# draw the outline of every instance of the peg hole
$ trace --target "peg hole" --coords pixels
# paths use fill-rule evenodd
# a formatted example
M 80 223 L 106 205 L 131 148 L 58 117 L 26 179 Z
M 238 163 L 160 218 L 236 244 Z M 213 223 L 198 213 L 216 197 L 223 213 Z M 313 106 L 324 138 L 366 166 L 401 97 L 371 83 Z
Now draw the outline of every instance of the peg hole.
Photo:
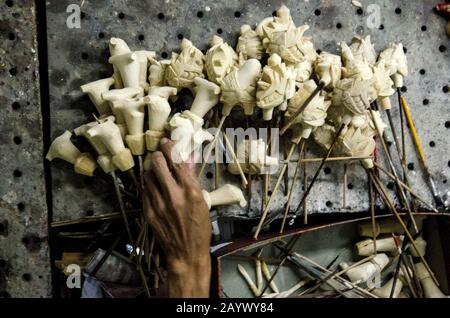
M 32 279 L 32 275 L 29 273 L 25 273 L 22 275 L 22 279 L 27 282 L 30 282 Z
M 5 219 L 4 221 L 0 222 L 0 236 L 4 236 L 4 237 L 8 236 L 8 223 Z
M 22 139 L 18 136 L 15 136 L 13 139 L 14 143 L 17 145 L 18 145 L 22 143 Z

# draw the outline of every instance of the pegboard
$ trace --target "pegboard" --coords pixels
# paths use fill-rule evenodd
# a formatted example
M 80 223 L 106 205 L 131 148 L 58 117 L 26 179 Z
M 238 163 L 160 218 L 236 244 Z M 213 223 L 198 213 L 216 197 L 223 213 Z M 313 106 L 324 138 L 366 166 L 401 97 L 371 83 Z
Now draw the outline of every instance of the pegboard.
M 51 133 L 53 139 L 67 129 L 72 129 L 91 120 L 94 108 L 87 97 L 82 95 L 79 89 L 79 85 L 112 75 L 112 68 L 108 63 L 108 41 L 111 36 L 125 39 L 132 50 L 145 49 L 156 51 L 158 58 L 169 58 L 170 52 L 179 50 L 181 39 L 188 38 L 201 50 L 206 50 L 210 39 L 215 33 L 235 47 L 240 26 L 245 23 L 254 26 L 285 3 L 290 9 L 294 22 L 298 25 L 307 24 L 311 27 L 307 34 L 313 36 L 316 49 L 337 53 L 337 41 L 349 42 L 354 35 L 370 35 L 378 52 L 391 42 L 398 41 L 403 43 L 407 53 L 410 71 L 402 91 L 408 102 L 426 153 L 431 171 L 435 175 L 441 194 L 447 189 L 447 182 L 450 172 L 450 145 L 447 140 L 450 129 L 448 103 L 449 66 L 448 40 L 444 30 L 445 21 L 432 12 L 433 1 L 361 1 L 363 8 L 357 8 L 349 1 L 257 1 L 253 0 L 203 1 L 175 1 L 171 0 L 149 1 L 81 1 L 81 28 L 68 29 L 66 7 L 74 1 L 49 0 L 47 4 L 47 19 L 50 87 Z M 92 179 L 75 174 L 67 163 L 55 161 L 52 165 L 54 220 L 74 219 L 87 215 L 105 213 L 116 209 L 113 189 L 108 176 Z M 343 184 L 343 163 L 327 163 L 308 199 L 307 204 L 309 213 L 348 212 L 368 211 L 367 177 L 365 172 L 359 164 L 349 164 L 347 184 Z M 407 157 L 409 178 L 415 190 L 432 204 L 432 200 L 408 133 L 406 137 Z M 248 217 L 255 216 L 260 213 L 260 185 L 254 182 L 253 209 L 249 216 L 245 210 L 231 207 L 218 210 L 220 215 Z M 369 28 L 367 22 L 371 14 L 366 11 L 369 4 L 376 4 L 380 11 L 381 25 L 377 28 Z M 323 153 L 312 141 L 308 143 L 308 157 L 321 157 Z M 286 200 L 281 190 L 273 205 L 273 210 L 281 210 Z M 212 178 L 202 178 L 203 188 L 211 189 L 214 182 Z M 319 164 L 308 164 L 307 175 L 310 179 Z M 295 207 L 302 194 L 300 185 L 292 200 Z M 223 181 L 239 184 L 239 178 L 225 175 Z M 346 206 L 342 205 L 343 186 L 347 188 Z M 392 109 L 394 120 L 398 123 L 398 107 Z M 394 197 L 394 186 L 384 179 Z M 291 164 L 289 175 L 292 177 L 295 164 Z M 397 106 L 396 97 L 392 96 L 392 103 Z M 272 177 L 272 188 L 276 178 Z M 212 165 L 207 172 L 213 172 Z M 84 146 L 82 141 L 76 145 Z
M 1 170 L 2 180 L 0 184 L 0 297 L 51 297 L 49 249 L 48 244 L 48 224 L 43 156 L 43 142 L 41 108 L 39 85 L 39 71 L 35 4 L 32 0 L 10 1 L 0 2 L 0 136 Z

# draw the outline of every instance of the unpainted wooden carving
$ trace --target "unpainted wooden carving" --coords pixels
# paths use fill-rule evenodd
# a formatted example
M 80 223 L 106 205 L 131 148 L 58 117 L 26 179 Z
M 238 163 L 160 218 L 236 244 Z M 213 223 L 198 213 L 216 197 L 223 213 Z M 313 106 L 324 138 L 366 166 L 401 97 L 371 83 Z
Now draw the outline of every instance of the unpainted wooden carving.
M 339 156 L 360 157 L 368 157 L 372 155 L 375 149 L 376 144 L 374 139 L 362 133 L 361 129 L 351 125 L 347 127 L 347 128 L 344 134 L 341 134 L 333 150 L 333 153 Z M 362 159 L 361 162 L 365 168 L 369 169 L 374 167 L 372 159 Z
M 364 263 L 350 269 L 346 272 L 346 276 L 350 279 L 351 282 L 366 282 L 376 274 L 380 274 L 382 270 L 386 267 L 389 262 L 389 259 L 386 254 L 380 253 L 370 260 Z M 340 265 L 343 269 L 349 266 L 345 263 L 341 263 Z
M 100 117 L 107 116 L 112 113 L 108 101 L 103 99 L 102 94 L 110 90 L 109 89 L 115 82 L 113 76 L 108 78 L 102 79 L 82 85 L 80 88 L 83 93 L 87 94 L 99 113 Z
M 342 78 L 348 78 L 353 77 L 359 80 L 370 80 L 373 76 L 372 69 L 368 63 L 355 57 L 353 53 L 346 43 L 342 42 L 340 44 L 342 58 L 344 62 L 344 67 L 342 67 Z
M 347 78 L 337 81 L 332 95 L 332 101 L 333 107 L 331 107 L 332 111 L 328 114 L 331 116 L 331 120 L 336 123 L 341 122 L 348 124 L 352 116 L 365 114 L 367 109 L 370 107 L 369 90 L 373 80 L 364 81 L 353 78 Z M 335 117 L 340 115 L 340 119 Z
M 222 78 L 223 79 L 232 69 L 238 65 L 238 58 L 236 53 L 231 46 L 230 46 L 220 37 L 214 35 L 211 41 L 211 46 L 208 50 L 206 54 L 205 61 L 205 66 L 208 79 L 214 83 L 219 84 Z
M 116 167 L 122 171 L 126 171 L 130 169 L 134 166 L 134 161 L 130 150 L 125 147 L 123 140 L 121 136 L 119 127 L 112 121 L 106 121 L 100 123 L 87 131 L 87 134 L 92 138 L 98 138 L 99 141 L 102 142 L 112 156 L 112 162 Z
M 279 28 L 281 25 L 283 30 L 286 30 L 290 28 L 295 28 L 295 25 L 290 14 L 290 10 L 283 4 L 276 12 L 276 16 L 272 17 L 268 17 L 262 20 L 258 25 L 256 29 L 257 34 L 263 39 L 267 37 L 267 36 L 276 28 L 272 25 L 277 24 Z
M 132 155 L 141 155 L 145 154 L 146 147 L 145 146 L 144 129 L 145 111 L 144 107 L 145 105 L 145 101 L 143 97 L 138 98 L 130 99 L 123 100 L 118 108 L 119 112 L 121 112 L 125 120 L 127 127 L 128 134 L 125 137 L 125 141 L 131 151 Z
M 139 87 L 140 65 L 137 54 L 133 52 L 123 54 L 111 56 L 108 63 L 113 64 L 114 68 L 118 70 L 124 87 Z
M 202 189 L 203 196 L 207 204 L 209 209 L 212 207 L 221 205 L 229 205 L 238 204 L 242 207 L 246 207 L 247 203 L 242 192 L 239 188 L 231 184 L 227 184 L 211 192 L 208 192 Z
M 172 53 L 170 65 L 168 65 L 165 71 L 166 84 L 175 87 L 179 90 L 186 88 L 192 89 L 194 85 L 193 80 L 197 77 L 204 77 L 203 71 L 205 58 L 202 52 L 192 44 L 192 42 L 186 39 L 183 39 L 181 45 L 181 50 L 180 54 Z
M 356 36 L 352 38 L 351 43 L 349 47 L 355 59 L 356 59 L 370 65 L 374 64 L 376 62 L 377 56 L 374 46 L 371 42 L 370 35 L 369 35 L 364 38 Z
M 127 133 L 127 129 L 124 116 L 120 110 L 123 100 L 141 97 L 143 96 L 143 90 L 141 87 L 131 88 L 113 89 L 106 92 L 102 94 L 102 98 L 107 101 L 108 101 L 112 112 L 115 117 L 115 124 L 119 127 L 121 134 L 122 138 L 126 138 L 125 137 Z
M 291 69 L 287 68 L 285 64 L 277 54 L 272 54 L 268 60 L 268 64 L 263 69 L 262 75 L 258 83 L 256 96 L 257 100 L 257 106 L 263 110 L 263 117 L 266 121 L 272 119 L 273 109 L 276 107 L 283 111 L 287 109 L 287 100 L 293 96 L 295 92 L 295 76 Z
M 267 153 L 267 146 L 262 139 L 254 139 L 252 140 L 243 140 L 237 147 L 237 151 L 236 155 L 242 169 L 244 173 L 255 174 L 265 174 L 270 169 L 272 172 L 278 165 L 278 158 L 269 156 Z M 233 160 L 228 166 L 228 171 L 236 176 L 240 173 L 236 162 Z
M 240 30 L 240 34 L 236 48 L 236 52 L 238 56 L 240 63 L 242 63 L 246 60 L 253 58 L 259 60 L 263 57 L 264 51 L 261 39 L 255 30 L 254 30 L 248 25 L 243 25 Z
M 98 154 L 97 161 L 98 164 L 102 169 L 105 173 L 109 173 L 112 171 L 117 170 L 112 163 L 112 158 L 110 154 L 105 146 L 97 136 L 93 137 L 86 133 L 90 129 L 96 126 L 100 123 L 107 121 L 111 121 L 114 122 L 115 118 L 114 116 L 108 116 L 108 117 L 82 125 L 75 129 L 74 130 L 75 135 L 85 137 L 91 145 Z
M 325 100 L 325 96 L 317 94 L 311 101 L 302 113 L 295 118 L 294 124 L 298 124 L 302 126 L 302 138 L 307 139 L 314 128 L 321 126 L 325 123 L 325 119 L 327 116 L 327 110 L 331 104 L 331 100 Z M 298 89 L 294 96 L 289 100 L 288 107 L 285 117 L 289 118 L 291 114 L 295 113 L 300 106 L 303 105 L 306 100 L 312 93 L 316 89 L 317 85 L 312 79 L 298 85 Z
M 389 75 L 388 69 L 386 68 L 384 59 L 380 59 L 372 68 L 373 74 L 373 83 L 371 87 L 370 96 L 371 94 L 371 99 L 379 99 L 381 106 L 385 109 L 391 109 L 391 104 L 389 97 L 395 93 L 395 91 L 392 86 L 394 84 Z
M 130 48 L 128 46 L 125 41 L 119 38 L 111 38 L 109 42 L 109 49 L 111 57 L 113 56 L 125 54 L 131 52 Z M 116 66 L 113 64 L 113 77 L 115 81 L 115 88 L 117 89 L 122 88 L 124 87 L 120 73 Z
M 165 86 L 167 85 L 166 80 L 166 70 L 168 66 L 172 62 L 169 60 L 164 60 L 158 61 L 154 58 L 149 57 L 149 68 L 148 72 L 149 72 L 148 80 L 150 84 L 150 87 L 159 86 Z
M 153 51 L 141 50 L 133 52 L 137 55 L 137 59 L 139 64 L 139 86 L 143 88 L 145 90 L 143 91 L 148 91 L 149 85 L 147 81 L 147 72 L 149 67 L 150 60 L 153 60 L 155 57 L 155 52 Z
M 408 69 L 407 60 L 402 43 L 392 43 L 387 46 L 387 48 L 379 54 L 379 60 L 384 60 L 386 69 L 387 69 L 389 74 L 392 78 L 396 87 L 403 87 L 403 77 L 408 76 Z
M 301 61 L 303 62 L 288 65 L 288 68 L 291 68 L 294 75 L 295 80 L 296 84 L 297 87 L 302 83 L 310 79 L 311 76 L 313 72 L 313 64 L 314 63 L 309 60 L 307 60 Z
M 425 266 L 422 262 L 420 262 L 415 264 L 415 271 L 422 286 L 424 292 L 425 298 L 445 298 L 447 297 L 439 288 L 435 283 L 427 270 Z
M 242 64 L 239 69 L 234 69 L 223 79 L 220 82 L 221 89 L 222 93 L 220 99 L 223 104 L 222 115 L 227 116 L 229 115 L 233 107 L 237 106 L 241 106 L 244 110 L 245 115 L 252 115 L 256 101 L 256 93 L 257 81 L 261 73 L 261 65 L 259 61 L 255 59 L 249 59 Z
M 89 153 L 81 153 L 70 140 L 72 133 L 69 131 L 65 131 L 64 133 L 55 139 L 52 143 L 46 156 L 46 159 L 50 161 L 54 160 L 55 158 L 59 158 L 72 164 L 76 173 L 88 176 L 92 176 L 97 166 L 95 161 Z
M 317 76 L 324 87 L 334 87 L 341 78 L 341 69 L 342 65 L 340 56 L 336 55 L 326 52 L 321 52 L 321 53 L 314 63 L 314 70 Z
M 147 96 L 143 99 L 148 107 L 148 116 L 149 130 L 145 131 L 146 145 L 147 150 L 151 151 L 155 151 L 158 149 L 160 140 L 165 134 L 164 133 L 165 127 L 171 111 L 170 105 L 168 101 L 169 97 L 177 94 L 177 89 L 172 87 L 151 87 Z
M 317 54 L 314 48 L 311 37 L 305 37 L 304 34 L 309 28 L 308 24 L 297 28 L 294 23 L 290 15 L 290 11 L 286 6 L 282 6 L 277 12 L 277 16 L 263 20 L 257 28 L 257 31 L 262 39 L 263 46 L 268 54 L 276 53 L 282 58 L 284 62 L 294 64 L 300 63 L 306 60 L 313 62 L 317 58 Z

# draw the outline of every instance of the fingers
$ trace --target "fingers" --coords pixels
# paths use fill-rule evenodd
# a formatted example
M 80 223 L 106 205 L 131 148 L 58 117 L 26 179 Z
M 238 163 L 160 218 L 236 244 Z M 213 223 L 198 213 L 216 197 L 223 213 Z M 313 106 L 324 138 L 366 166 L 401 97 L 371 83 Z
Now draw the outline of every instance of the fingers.
M 143 198 L 144 215 L 154 234 L 157 240 L 161 244 L 165 244 L 169 238 L 165 229 L 166 225 L 162 222 L 160 217 L 156 214 L 157 209 L 154 208 L 152 204 L 148 195 L 144 195 Z
M 149 199 L 147 194 L 144 194 L 143 197 L 143 201 L 144 215 L 146 219 L 149 224 L 152 224 L 156 218 L 156 215 L 155 210 L 152 206 Z
M 143 197 L 144 203 L 144 208 L 149 207 L 149 208 L 145 210 L 148 222 L 154 231 L 159 233 L 159 237 L 163 235 L 171 228 L 170 224 L 173 217 L 168 213 L 170 212 L 162 194 L 159 189 L 158 183 L 156 177 L 152 171 L 149 171 L 145 176 L 145 188 L 146 190 Z
M 161 152 L 163 153 L 166 160 L 168 166 L 177 180 L 182 184 L 183 178 L 187 171 L 187 166 L 182 160 L 180 155 L 174 146 L 174 143 L 170 140 L 166 138 L 162 138 L 160 145 Z
M 153 172 L 154 171 L 149 171 L 144 175 L 146 189 L 144 197 L 151 200 L 150 201 L 151 205 L 154 209 L 155 214 L 157 214 L 161 211 L 165 211 L 166 207 L 165 201 L 161 192 L 160 192 L 158 184 L 155 176 Z
M 155 175 L 158 182 L 164 194 L 170 197 L 173 193 L 178 187 L 176 182 L 164 156 L 161 152 L 157 151 L 153 153 L 151 164 L 151 172 Z

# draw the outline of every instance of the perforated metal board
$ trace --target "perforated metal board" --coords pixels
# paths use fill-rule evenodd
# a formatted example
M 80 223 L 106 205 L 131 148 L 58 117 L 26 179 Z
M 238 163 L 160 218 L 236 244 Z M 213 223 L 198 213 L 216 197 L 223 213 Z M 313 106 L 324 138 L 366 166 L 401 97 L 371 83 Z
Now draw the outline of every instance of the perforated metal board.
M 125 39 L 132 49 L 148 49 L 156 51 L 159 58 L 179 49 L 180 38 L 188 38 L 202 50 L 208 49 L 208 40 L 216 33 L 235 46 L 240 26 L 245 23 L 253 26 L 284 4 L 288 5 L 296 25 L 309 24 L 311 29 L 306 33 L 313 36 L 316 48 L 337 53 L 337 41 L 350 41 L 353 35 L 370 35 L 378 51 L 391 41 L 401 41 L 406 48 L 410 67 L 410 75 L 405 79 L 406 95 L 432 171 L 437 178 L 442 193 L 450 173 L 450 156 L 448 138 L 449 130 L 444 123 L 449 120 L 448 99 L 449 95 L 443 92 L 443 87 L 449 84 L 449 53 L 445 48 L 448 42 L 444 29 L 445 21 L 432 12 L 433 1 L 362 1 L 362 13 L 349 1 L 256 1 L 252 0 L 206 1 L 80 1 L 83 16 L 80 29 L 68 29 L 66 23 L 67 16 L 66 7 L 74 1 L 47 1 L 52 137 L 56 137 L 66 129 L 72 129 L 92 119 L 91 114 L 94 110 L 88 99 L 80 93 L 79 88 L 81 84 L 109 76 L 112 70 L 108 62 L 108 39 L 113 36 Z M 54 220 L 73 219 L 91 213 L 102 213 L 114 209 L 113 191 L 109 184 L 98 178 L 91 181 L 74 173 L 69 165 L 56 161 L 52 168 Z M 326 164 L 330 169 L 328 174 L 322 173 L 308 200 L 308 213 L 349 212 L 367 211 L 368 207 L 367 177 L 361 166 L 354 164 L 348 167 L 348 183 L 352 185 L 352 189 L 347 189 L 347 205 L 342 207 L 343 163 Z M 408 134 L 407 135 L 407 161 L 414 164 L 414 169 L 409 172 L 414 189 L 428 200 L 432 201 Z M 366 10 L 371 3 L 379 7 L 382 27 L 372 29 L 366 24 L 371 15 Z M 260 205 L 259 184 L 254 184 L 253 215 L 258 214 Z M 245 210 L 230 207 L 219 211 L 226 215 L 247 216 Z M 286 199 L 280 193 L 273 205 L 274 210 L 281 210 Z M 317 157 L 323 154 L 311 141 L 308 156 Z M 214 180 L 205 178 L 201 181 L 205 188 L 211 189 Z M 312 177 L 318 164 L 309 164 L 307 176 Z M 239 184 L 239 178 L 225 175 L 223 180 Z M 294 204 L 298 203 L 302 192 L 298 190 L 293 200 Z M 395 106 L 393 110 L 394 119 L 398 122 L 398 110 Z M 294 165 L 290 165 L 290 177 L 293 173 Z M 418 71 L 422 69 L 426 70 L 422 76 Z M 429 101 L 427 105 L 422 104 L 425 99 Z M 391 101 L 396 105 L 394 96 Z
M 50 268 L 48 242 L 48 225 L 43 159 L 43 143 L 41 109 L 39 86 L 39 68 L 37 47 L 36 14 L 34 1 L 24 0 L 20 1 L 1 1 L 0 6 L 0 146 L 1 161 L 0 204 L 0 297 L 51 297 Z

